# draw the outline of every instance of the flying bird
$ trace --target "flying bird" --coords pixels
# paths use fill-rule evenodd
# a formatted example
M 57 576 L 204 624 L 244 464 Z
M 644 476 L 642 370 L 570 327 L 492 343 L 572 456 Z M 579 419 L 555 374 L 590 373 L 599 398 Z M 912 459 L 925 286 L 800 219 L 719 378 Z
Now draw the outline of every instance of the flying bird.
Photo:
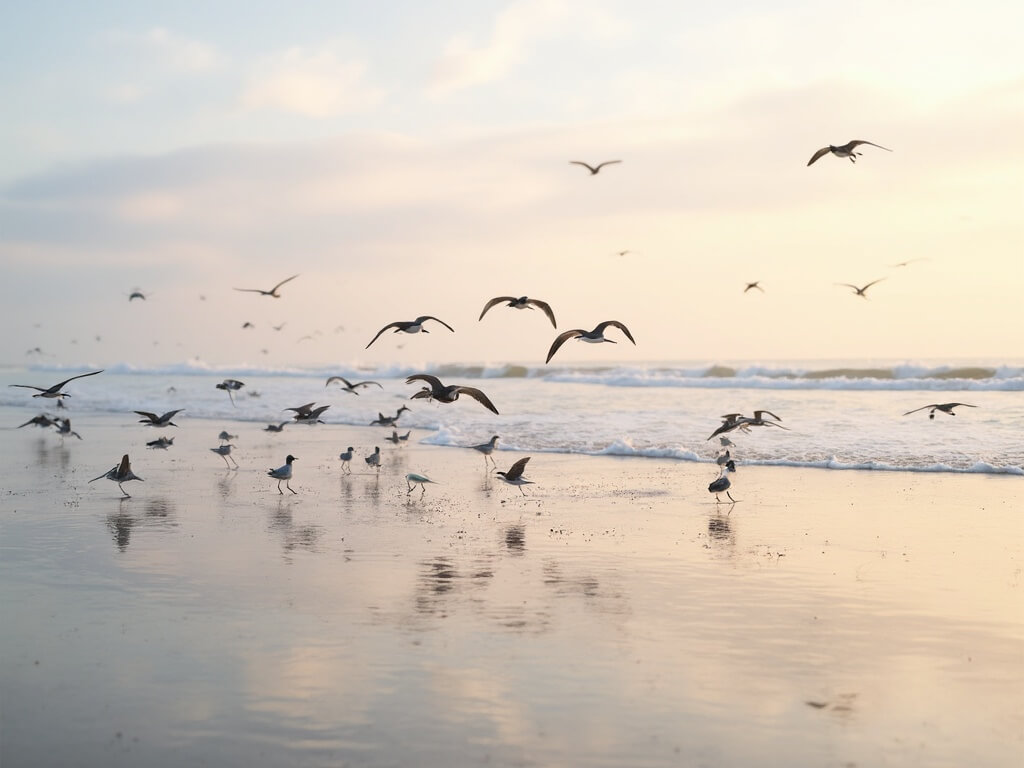
M 325 388 L 335 381 L 341 382 L 342 386 L 342 390 L 359 396 L 358 388 L 367 387 L 370 385 L 375 385 L 383 389 L 382 385 L 378 382 L 374 381 L 366 381 L 353 383 L 340 376 L 331 376 L 326 380 Z
M 910 264 L 918 261 L 927 260 L 930 258 L 926 257 L 918 257 L 916 258 L 912 258 L 905 261 L 900 262 L 896 264 L 890 265 L 889 264 L 890 268 L 896 268 L 908 266 Z
M 62 441 L 65 436 L 73 436 L 80 440 L 82 439 L 80 435 L 71 429 L 71 420 L 66 418 L 64 419 L 57 419 L 58 424 L 56 424 L 58 435 L 61 437 Z
M 603 161 L 596 166 L 592 166 L 587 163 L 580 161 L 568 161 L 572 164 L 576 164 L 585 167 L 590 173 L 590 175 L 596 175 L 604 166 L 623 162 L 620 160 Z
M 53 426 L 58 426 L 59 419 L 52 419 L 45 414 L 41 414 L 34 417 L 17 427 L 19 429 L 28 425 L 31 424 L 41 427 L 46 428 Z
M 753 289 L 756 289 L 764 293 L 764 289 L 759 285 L 759 281 L 747 283 L 745 288 L 743 292 L 745 293 Z
M 394 427 L 401 415 L 405 411 L 411 411 L 411 409 L 403 405 L 397 411 L 394 417 L 385 417 L 382 413 L 378 412 L 378 418 L 370 423 L 370 425 L 390 426 Z
M 902 415 L 908 415 L 922 410 L 929 409 L 929 418 L 934 419 L 936 411 L 940 411 L 951 416 L 955 416 L 953 409 L 961 406 L 974 408 L 978 406 L 963 403 L 952 402 L 954 403 L 932 404 L 921 407 L 905 413 Z
M 242 382 L 234 379 L 225 379 L 224 381 L 215 385 L 217 389 L 225 390 L 229 394 L 229 398 L 234 406 L 236 405 L 233 396 L 233 392 L 239 390 L 246 385 Z
M 521 493 L 525 496 L 522 486 L 526 484 L 534 484 L 533 482 L 526 479 L 523 475 L 524 470 L 531 457 L 525 457 L 515 462 L 507 472 L 503 471 L 497 471 L 496 474 L 506 483 L 519 487 Z
M 138 421 L 151 426 L 160 428 L 168 426 L 173 426 L 178 427 L 170 420 L 177 414 L 185 409 L 177 409 L 158 416 L 155 413 L 138 411 L 133 412 L 144 417 Z
M 438 322 L 449 330 L 455 332 L 452 327 L 435 317 L 431 316 L 421 316 L 412 321 L 398 321 L 390 323 L 382 328 L 366 346 L 367 350 L 388 328 L 395 328 L 395 333 L 402 332 L 412 334 L 421 332 L 428 333 L 426 329 L 422 327 L 424 322 L 428 320 L 433 320 Z
M 856 157 L 862 155 L 862 153 L 853 151 L 859 146 L 865 144 L 873 146 L 891 152 L 892 150 L 865 140 L 852 140 L 846 144 L 839 146 L 830 145 L 815 152 L 807 164 L 809 166 L 826 154 L 830 153 L 841 158 L 849 158 L 852 162 L 856 163 Z
M 331 405 L 325 405 L 314 408 L 315 403 L 312 402 L 298 407 L 282 409 L 296 412 L 293 418 L 295 422 L 314 424 L 317 423 L 324 423 L 319 418 Z
M 282 432 L 284 427 L 290 422 L 282 422 L 277 424 L 268 424 L 264 429 L 264 431 L 273 432 Z
M 100 370 L 71 377 L 59 383 L 48 388 L 43 388 L 30 385 L 11 384 L 7 386 L 33 389 L 38 390 L 38 394 L 34 394 L 33 397 L 54 398 L 60 398 L 70 396 L 68 393 L 61 392 L 61 388 L 66 384 L 76 379 L 96 375 L 104 371 Z
M 280 294 L 277 292 L 280 287 L 299 276 L 298 273 L 280 282 L 268 291 L 260 289 L 251 289 L 235 288 L 233 290 L 245 292 L 255 292 L 265 296 L 270 296 L 276 298 L 280 298 Z
M 478 320 L 481 320 L 490 308 L 503 302 L 507 302 L 506 306 L 517 309 L 531 309 L 535 306 L 543 311 L 552 323 L 553 327 L 557 328 L 557 325 L 554 314 L 549 304 L 545 302 L 523 296 L 517 298 L 510 296 L 502 296 L 493 298 L 487 302 L 482 311 Z
M 136 476 L 131 469 L 129 455 L 125 453 L 119 465 L 115 465 L 111 470 L 89 481 L 89 483 L 105 478 L 118 483 L 119 487 L 125 498 L 130 498 L 130 495 L 122 488 L 122 483 L 133 480 L 144 481 L 141 477 Z
M 411 430 L 407 431 L 406 435 L 398 435 L 397 430 L 393 430 L 392 436 L 385 438 L 394 444 L 398 445 L 402 442 L 407 442 L 411 434 Z
M 146 443 L 147 447 L 153 449 L 160 449 L 165 450 L 172 446 L 175 438 L 168 438 L 162 436 L 156 440 L 152 441 Z
M 498 411 L 486 395 L 480 389 L 458 385 L 444 385 L 437 377 L 426 374 L 417 374 L 410 376 L 405 380 L 407 384 L 417 381 L 424 381 L 428 386 L 413 394 L 410 399 L 421 399 L 436 400 L 442 403 L 454 403 L 462 393 L 476 400 L 493 413 L 499 415 Z
M 129 302 L 136 299 L 146 300 L 146 296 L 139 290 L 135 290 L 130 293 L 129 298 Z
M 568 339 L 575 338 L 588 343 L 616 343 L 615 341 L 605 338 L 603 334 L 607 327 L 612 326 L 622 330 L 628 339 L 635 345 L 635 341 L 626 326 L 618 321 L 611 320 L 602 322 L 592 331 L 577 329 L 566 331 L 556 337 L 548 353 L 545 363 L 548 363 L 557 351 Z
M 855 294 L 863 298 L 867 299 L 866 292 L 870 287 L 884 280 L 886 278 L 882 278 L 871 282 L 861 287 L 851 284 L 843 284 L 839 283 L 835 284 L 845 287 L 849 287 L 854 290 Z
M 281 482 L 284 481 L 288 490 L 295 494 L 297 493 L 290 486 L 290 480 L 292 476 L 292 464 L 297 458 L 289 454 L 286 458 L 286 464 L 276 469 L 271 469 L 266 473 L 273 478 L 278 480 L 278 491 L 283 495 L 281 488 Z

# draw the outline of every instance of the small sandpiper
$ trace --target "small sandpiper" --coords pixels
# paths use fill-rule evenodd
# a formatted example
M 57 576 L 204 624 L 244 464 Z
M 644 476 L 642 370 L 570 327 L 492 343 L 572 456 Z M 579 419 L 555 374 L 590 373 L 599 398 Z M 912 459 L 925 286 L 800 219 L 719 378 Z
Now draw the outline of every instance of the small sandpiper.
M 289 482 L 292 476 L 292 464 L 297 458 L 289 454 L 286 458 L 286 464 L 276 469 L 270 469 L 267 474 L 273 478 L 278 480 L 278 487 L 279 493 L 283 495 L 281 488 L 281 482 L 285 481 L 286 486 L 293 494 L 297 494 L 290 486 Z
M 375 447 L 375 452 L 369 456 L 363 458 L 366 464 L 377 469 L 378 474 L 379 473 L 381 462 L 380 447 Z
M 718 494 L 722 492 L 726 493 L 732 503 L 736 501 L 729 492 L 731 485 L 729 478 L 729 474 L 736 471 L 734 460 L 730 460 L 725 463 L 718 478 L 708 485 L 708 491 L 715 494 L 717 503 L 722 503 L 719 498 Z
M 218 447 L 209 449 L 223 458 L 228 469 L 237 469 L 240 467 L 231 455 L 231 450 L 234 446 L 229 443 L 218 446 Z M 228 462 L 228 458 L 234 464 L 234 468 Z
M 408 487 L 407 495 L 411 494 L 414 489 L 414 484 L 420 485 L 421 489 L 421 498 L 425 493 L 425 485 L 429 483 L 436 483 L 434 481 L 424 475 L 418 473 L 410 472 L 406 476 Z
M 229 442 L 234 439 L 238 439 L 238 435 L 233 435 L 229 433 L 225 430 L 221 430 L 217 438 L 223 442 Z
M 495 435 L 486 443 L 472 446 L 470 448 L 479 452 L 484 456 L 485 464 L 485 469 L 489 460 L 496 470 L 496 465 L 493 459 L 492 454 L 500 437 L 501 436 Z
M 342 470 L 351 475 L 350 463 L 354 455 L 354 448 L 350 446 L 344 451 L 338 455 L 342 462 Z

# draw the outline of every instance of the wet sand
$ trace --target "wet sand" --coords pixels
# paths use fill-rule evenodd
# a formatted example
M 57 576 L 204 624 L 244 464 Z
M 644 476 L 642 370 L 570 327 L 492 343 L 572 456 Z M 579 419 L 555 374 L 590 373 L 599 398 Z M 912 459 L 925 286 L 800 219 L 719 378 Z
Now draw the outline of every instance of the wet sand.
M 0 763 L 6 768 L 47 765 L 656 766 L 1007 766 L 1019 764 L 1024 739 L 1024 480 L 1008 476 L 740 467 L 733 479 L 737 505 L 716 505 L 705 487 L 718 473 L 709 464 L 534 453 L 525 495 L 495 479 L 476 452 L 414 444 L 394 449 L 378 428 L 288 426 L 282 434 L 263 433 L 260 425 L 184 420 L 181 429 L 146 429 L 126 416 L 74 415 L 81 442 L 32 428 L 0 430 L 0 455 L 5 467 L 0 518 L 2 625 L 0 632 Z M 143 482 L 128 482 L 124 501 L 114 482 L 88 480 L 112 467 L 126 450 Z M 280 495 L 265 470 L 297 455 L 292 494 Z M 224 428 L 237 435 L 237 472 L 208 450 Z M 408 471 L 423 472 L 440 483 L 407 495 Z M 361 461 L 376 445 L 385 453 L 379 477 Z M 343 475 L 337 454 L 357 445 L 352 475 Z M 19 424 L 33 413 L 0 408 L 0 424 Z M 167 452 L 143 447 L 161 435 L 177 438 Z M 505 470 L 520 454 L 498 451 L 494 459 Z

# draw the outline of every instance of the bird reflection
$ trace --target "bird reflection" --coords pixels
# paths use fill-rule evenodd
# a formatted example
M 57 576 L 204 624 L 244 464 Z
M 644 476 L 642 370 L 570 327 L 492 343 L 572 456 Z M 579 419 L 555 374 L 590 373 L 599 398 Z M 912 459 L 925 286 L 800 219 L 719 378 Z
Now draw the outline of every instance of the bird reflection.
M 509 554 L 513 556 L 523 556 L 525 553 L 525 526 L 522 524 L 515 524 L 507 527 L 504 532 L 504 542 Z
M 125 552 L 130 542 L 131 531 L 136 523 L 135 519 L 122 509 L 116 514 L 108 515 L 106 522 L 107 529 L 112 533 L 115 545 L 120 552 Z
M 270 520 L 269 530 L 280 535 L 282 548 L 286 560 L 290 561 L 289 555 L 297 550 L 303 550 L 314 553 L 318 548 L 318 543 L 323 533 L 322 527 L 312 525 L 299 525 L 294 522 L 292 503 L 290 499 L 280 499 L 277 507 L 271 515 Z
M 736 542 L 735 537 L 728 514 L 724 515 L 716 513 L 709 518 L 708 523 L 708 533 L 709 541 L 714 543 L 727 545 L 730 548 L 734 547 Z
M 129 497 L 123 497 L 118 500 L 119 506 L 117 512 L 108 515 L 105 522 L 106 526 L 111 533 L 116 547 L 122 553 L 126 551 L 130 542 L 133 530 L 138 526 L 145 528 L 164 528 L 176 526 L 176 508 L 172 500 L 164 498 L 158 498 L 147 500 L 141 515 L 132 514 L 130 505 L 125 504 Z

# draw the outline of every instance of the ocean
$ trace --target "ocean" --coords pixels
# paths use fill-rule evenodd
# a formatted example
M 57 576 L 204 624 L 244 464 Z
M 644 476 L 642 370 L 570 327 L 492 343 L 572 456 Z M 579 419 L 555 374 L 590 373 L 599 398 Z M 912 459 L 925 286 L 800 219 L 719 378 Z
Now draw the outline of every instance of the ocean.
M 720 449 L 718 438 L 708 440 L 724 414 L 766 409 L 780 417 L 780 426 L 730 432 L 732 454 L 740 463 L 846 469 L 934 472 L 961 472 L 1024 475 L 1024 364 L 975 361 L 908 363 L 849 361 L 789 363 L 665 363 L 589 366 L 486 364 L 272 367 L 245 365 L 222 367 L 193 362 L 145 367 L 124 363 L 107 366 L 103 375 L 69 384 L 68 413 L 77 420 L 93 412 L 124 413 L 126 425 L 135 423 L 134 409 L 159 412 L 184 408 L 175 421 L 185 430 L 197 421 L 278 423 L 291 420 L 286 408 L 310 402 L 330 405 L 320 426 L 293 425 L 287 430 L 330 429 L 330 424 L 367 425 L 381 413 L 390 416 L 403 404 L 411 408 L 399 420 L 399 433 L 414 427 L 421 442 L 445 446 L 474 445 L 500 434 L 499 450 L 671 458 L 691 462 L 712 462 Z M 451 405 L 408 399 L 421 385 L 404 383 L 406 375 L 429 372 L 446 382 L 481 388 L 500 411 L 497 417 L 468 396 Z M 0 368 L 1 381 L 47 386 L 68 376 L 96 368 L 37 365 Z M 0 387 L 0 405 L 24 407 L 26 416 L 55 411 L 53 401 L 32 400 L 30 390 Z M 357 397 L 324 382 L 334 374 L 356 381 L 375 380 L 383 386 L 362 389 Z M 966 402 L 951 415 L 906 412 L 931 403 Z M 237 378 L 247 385 L 231 399 L 214 385 L 225 378 Z

